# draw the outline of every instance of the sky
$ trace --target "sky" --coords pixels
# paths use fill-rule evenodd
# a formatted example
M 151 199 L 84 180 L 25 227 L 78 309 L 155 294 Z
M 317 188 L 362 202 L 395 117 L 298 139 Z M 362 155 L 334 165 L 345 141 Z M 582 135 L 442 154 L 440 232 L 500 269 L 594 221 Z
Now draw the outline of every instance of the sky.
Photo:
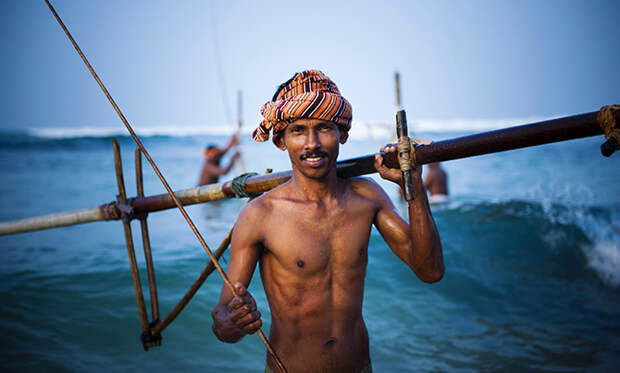
M 402 103 L 409 121 L 428 120 L 440 126 L 458 126 L 459 121 L 497 121 L 506 119 L 547 118 L 595 111 L 605 104 L 620 104 L 620 21 L 620 1 L 309 1 L 183 1 L 51 0 L 56 9 L 130 123 L 137 127 L 172 126 L 176 127 L 233 125 L 237 118 L 237 91 L 243 94 L 242 119 L 251 128 L 261 120 L 259 107 L 272 97 L 276 87 L 296 72 L 311 68 L 320 69 L 334 81 L 353 106 L 353 121 L 393 123 L 395 103 L 394 72 L 400 71 Z M 62 31 L 43 0 L 0 0 L 0 81 L 0 130 L 32 128 L 95 126 L 105 128 L 123 127 L 120 120 Z

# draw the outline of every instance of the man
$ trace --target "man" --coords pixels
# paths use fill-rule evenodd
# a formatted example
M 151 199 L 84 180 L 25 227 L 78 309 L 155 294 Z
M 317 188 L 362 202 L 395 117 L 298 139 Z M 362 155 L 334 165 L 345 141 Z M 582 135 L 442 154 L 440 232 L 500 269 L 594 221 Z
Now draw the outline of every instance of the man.
M 222 158 L 234 145 L 238 143 L 239 135 L 235 134 L 231 138 L 227 146 L 222 149 L 213 144 L 208 145 L 204 152 L 205 159 L 198 185 L 199 186 L 216 183 L 218 182 L 220 176 L 227 174 L 231 169 L 235 162 L 239 157 L 241 153 L 237 152 L 231 157 L 229 164 L 224 168 L 219 167 Z
M 448 202 L 447 174 L 441 167 L 439 163 L 432 163 L 428 165 L 427 172 L 426 176 L 424 180 L 424 184 L 430 194 L 429 202 L 432 204 L 438 204 Z
M 346 142 L 351 121 L 351 106 L 340 94 L 335 84 L 319 71 L 310 70 L 297 74 L 279 88 L 271 102 L 266 103 L 261 110 L 265 119 L 254 132 L 255 141 L 266 141 L 273 129 L 273 141 L 277 147 L 288 152 L 294 174 L 289 181 L 249 202 L 240 214 L 234 228 L 227 273 L 239 296 L 234 298 L 227 287 L 223 287 L 220 300 L 212 312 L 214 333 L 220 340 L 231 343 L 257 331 L 262 323 L 255 301 L 247 290 L 257 263 L 270 307 L 272 321 L 269 340 L 289 372 L 370 372 L 369 338 L 361 313 L 371 225 L 375 225 L 394 253 L 404 261 L 422 281 L 431 283 L 440 280 L 444 272 L 441 243 L 429 207 L 419 171 L 413 177 L 417 199 L 409 203 L 410 219 L 416 224 L 411 227 L 402 219 L 387 195 L 379 185 L 367 178 L 340 179 L 336 174 L 336 161 L 340 145 Z M 375 166 L 383 178 L 401 184 L 401 170 L 384 167 L 382 155 L 376 154 Z M 267 356 L 266 372 L 277 371 L 272 356 Z M 395 145 L 381 149 L 387 152 L 396 152 Z

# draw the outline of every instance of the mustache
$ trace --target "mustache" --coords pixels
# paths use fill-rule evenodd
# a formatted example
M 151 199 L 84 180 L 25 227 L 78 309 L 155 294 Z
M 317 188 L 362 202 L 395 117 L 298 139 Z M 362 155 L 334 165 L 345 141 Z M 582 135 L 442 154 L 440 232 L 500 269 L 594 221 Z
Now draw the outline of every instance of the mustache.
M 304 160 L 308 158 L 317 157 L 327 157 L 327 153 L 324 152 L 320 150 L 314 150 L 314 151 L 303 153 L 305 154 L 300 155 L 300 160 Z

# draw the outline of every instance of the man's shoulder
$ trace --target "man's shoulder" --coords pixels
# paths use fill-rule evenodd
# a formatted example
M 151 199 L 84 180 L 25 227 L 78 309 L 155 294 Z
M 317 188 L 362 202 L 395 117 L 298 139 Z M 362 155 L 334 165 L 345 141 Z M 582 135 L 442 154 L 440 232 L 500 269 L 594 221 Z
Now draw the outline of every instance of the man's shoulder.
M 371 178 L 365 177 L 353 177 L 346 180 L 352 192 L 358 195 L 363 198 L 381 202 L 388 198 L 387 194 L 384 190 L 376 181 Z

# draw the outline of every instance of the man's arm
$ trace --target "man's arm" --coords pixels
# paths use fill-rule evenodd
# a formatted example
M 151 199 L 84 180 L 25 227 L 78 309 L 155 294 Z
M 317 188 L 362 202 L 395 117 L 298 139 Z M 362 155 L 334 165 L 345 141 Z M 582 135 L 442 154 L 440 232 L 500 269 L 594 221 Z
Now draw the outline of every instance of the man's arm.
M 239 133 L 237 133 L 233 135 L 230 140 L 226 147 L 223 149 L 222 150 L 222 156 L 226 154 L 233 146 L 239 142 Z
M 377 194 L 381 205 L 375 219 L 375 225 L 392 250 L 411 268 L 420 280 L 431 283 L 438 281 L 442 278 L 445 270 L 443 260 L 442 247 L 439 235 L 428 202 L 421 176 L 421 171 L 419 167 L 412 175 L 415 199 L 408 202 L 410 225 L 405 222 L 397 211 L 389 198 L 381 188 L 376 186 L 380 190 Z M 391 169 L 384 165 L 382 156 L 378 153 L 375 157 L 375 167 L 383 179 L 394 182 L 402 187 L 402 174 L 400 169 Z M 396 151 L 396 146 L 388 146 L 381 150 L 387 153 Z
M 202 174 L 205 175 L 222 176 L 227 174 L 231 169 L 235 161 L 239 158 L 240 154 L 236 152 L 231 158 L 228 165 L 224 169 L 218 166 L 208 162 L 204 162 Z M 202 181 L 202 176 L 201 179 Z
M 237 296 L 233 297 L 232 293 L 225 283 L 223 286 L 219 302 L 212 311 L 213 324 L 212 329 L 215 335 L 222 341 L 232 343 L 236 342 L 246 335 L 255 333 L 262 325 L 261 316 L 257 308 L 255 300 L 247 290 L 260 255 L 260 235 L 259 230 L 260 208 L 253 201 L 243 209 L 237 222 L 234 227 L 231 243 L 230 256 L 227 272 L 229 279 L 234 285 Z

